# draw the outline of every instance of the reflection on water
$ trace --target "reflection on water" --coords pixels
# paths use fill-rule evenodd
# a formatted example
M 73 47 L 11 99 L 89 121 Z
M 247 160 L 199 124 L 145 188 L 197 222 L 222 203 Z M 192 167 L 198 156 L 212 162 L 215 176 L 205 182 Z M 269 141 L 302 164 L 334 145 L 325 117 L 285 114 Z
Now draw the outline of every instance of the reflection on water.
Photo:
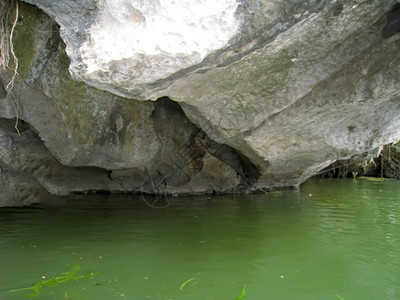
M 69 281 L 52 287 L 44 287 L 37 298 L 46 299 L 232 299 L 239 297 L 245 285 L 248 299 L 400 299 L 400 181 L 356 179 L 358 180 L 309 181 L 298 190 L 275 191 L 267 194 L 215 197 L 185 198 L 176 199 L 173 205 L 165 209 L 152 209 L 143 204 L 139 198 L 124 196 L 86 196 L 68 200 L 70 205 L 41 207 L 26 209 L 0 209 L 0 299 L 21 299 L 30 292 L 10 292 L 10 290 L 32 286 L 45 278 L 50 278 L 69 270 L 72 265 L 80 265 L 83 274 L 99 272 L 98 276 Z

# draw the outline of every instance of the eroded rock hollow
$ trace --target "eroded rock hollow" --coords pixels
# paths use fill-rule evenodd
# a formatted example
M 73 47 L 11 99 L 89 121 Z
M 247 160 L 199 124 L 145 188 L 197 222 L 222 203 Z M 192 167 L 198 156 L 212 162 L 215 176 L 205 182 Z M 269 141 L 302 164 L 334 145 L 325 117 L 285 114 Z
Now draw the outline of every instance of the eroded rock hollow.
M 152 194 L 188 194 L 237 192 L 298 185 L 336 161 L 377 153 L 380 146 L 400 140 L 400 48 L 399 5 L 396 0 L 380 1 L 370 0 L 344 1 L 314 0 L 276 1 L 198 0 L 184 1 L 96 0 L 74 1 L 28 0 L 22 2 L 9 1 L 2 5 L 2 44 L 0 106 L 0 206 L 25 205 L 75 193 L 92 192 L 126 192 Z

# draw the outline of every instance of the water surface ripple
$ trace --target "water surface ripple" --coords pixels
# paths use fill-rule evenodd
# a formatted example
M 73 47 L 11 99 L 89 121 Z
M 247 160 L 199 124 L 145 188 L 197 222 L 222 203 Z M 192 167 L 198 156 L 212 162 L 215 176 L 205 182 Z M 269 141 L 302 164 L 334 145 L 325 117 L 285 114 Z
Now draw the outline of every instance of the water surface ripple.
M 400 299 L 400 181 L 372 179 L 350 179 L 345 180 L 310 180 L 297 190 L 274 191 L 268 194 L 176 198 L 172 206 L 165 209 L 152 209 L 142 203 L 140 197 L 120 196 L 77 196 L 68 200 L 67 205 L 45 206 L 20 209 L 0 208 L 0 299 L 23 299 L 30 291 L 9 291 L 33 286 L 37 283 L 68 271 L 74 265 L 80 266 L 82 275 L 99 271 L 97 276 L 67 281 L 51 287 L 42 287 L 37 299 L 235 299 L 246 289 L 248 299 L 302 299 L 306 300 L 341 299 Z

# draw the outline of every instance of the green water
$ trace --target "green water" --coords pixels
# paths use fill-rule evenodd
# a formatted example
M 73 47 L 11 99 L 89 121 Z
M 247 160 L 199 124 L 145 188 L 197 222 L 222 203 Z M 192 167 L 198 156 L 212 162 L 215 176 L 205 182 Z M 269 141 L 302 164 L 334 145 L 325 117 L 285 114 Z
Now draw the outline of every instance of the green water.
M 345 180 L 315 180 L 305 183 L 298 191 L 290 190 L 273 192 L 269 194 L 176 199 L 173 205 L 165 209 L 150 209 L 139 198 L 124 196 L 87 196 L 69 200 L 68 205 L 44 206 L 33 209 L 0 209 L 0 299 L 28 299 L 29 290 L 9 291 L 33 286 L 39 282 L 59 275 L 78 265 L 81 269 L 79 275 L 100 272 L 97 276 L 69 280 L 51 287 L 43 287 L 35 299 L 239 299 L 243 289 L 247 295 L 246 299 L 304 299 L 311 300 L 400 299 L 400 181 L 384 180 L 349 179 Z

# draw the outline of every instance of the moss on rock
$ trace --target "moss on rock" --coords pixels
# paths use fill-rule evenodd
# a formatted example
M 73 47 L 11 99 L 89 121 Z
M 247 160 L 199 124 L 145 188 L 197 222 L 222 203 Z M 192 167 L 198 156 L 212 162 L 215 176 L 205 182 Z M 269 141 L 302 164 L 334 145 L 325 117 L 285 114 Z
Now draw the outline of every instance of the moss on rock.
M 13 36 L 13 42 L 14 50 L 19 62 L 18 73 L 19 77 L 25 80 L 29 77 L 38 49 L 36 43 L 37 37 L 43 33 L 41 28 L 45 23 L 52 22 L 42 11 L 33 6 L 20 2 L 18 7 L 19 13 L 19 17 L 16 24 Z M 15 15 L 15 8 L 13 8 L 10 15 Z M 9 19 L 9 22 L 14 21 Z
M 153 156 L 160 156 L 160 145 L 155 136 L 153 125 L 150 116 L 153 110 L 152 103 L 140 103 L 134 100 L 125 99 L 105 91 L 91 87 L 84 83 L 73 80 L 68 70 L 70 62 L 65 50 L 65 45 L 60 36 L 58 25 L 50 18 L 35 7 L 21 2 L 18 9 L 20 17 L 16 27 L 13 40 L 15 52 L 19 59 L 18 79 L 36 90 L 40 90 L 48 97 L 49 107 L 35 108 L 43 112 L 25 112 L 26 121 L 31 123 L 39 131 L 49 150 L 58 155 L 60 160 L 74 165 L 88 165 L 109 168 L 120 168 L 124 165 L 129 166 L 145 165 L 154 158 L 145 149 L 150 145 Z M 59 133 L 65 135 L 62 139 L 70 146 L 61 148 L 51 136 L 58 133 L 43 127 L 51 126 L 55 115 L 64 123 L 66 130 Z M 63 153 L 71 152 L 73 148 L 75 158 L 63 160 Z M 38 116 L 42 119 L 37 121 Z

